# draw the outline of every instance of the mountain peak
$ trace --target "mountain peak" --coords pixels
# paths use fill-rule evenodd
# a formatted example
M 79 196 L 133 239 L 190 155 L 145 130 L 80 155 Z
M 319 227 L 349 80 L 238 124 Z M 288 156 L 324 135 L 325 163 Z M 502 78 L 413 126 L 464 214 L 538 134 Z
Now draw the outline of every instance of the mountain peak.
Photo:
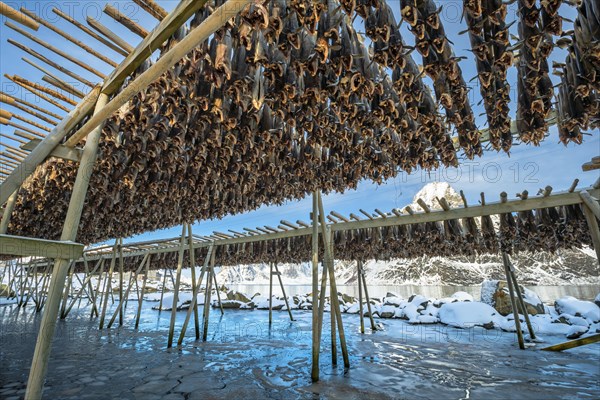
M 442 197 L 446 199 L 451 208 L 461 207 L 463 204 L 459 193 L 447 182 L 431 182 L 422 187 L 413 198 L 413 202 L 409 205 L 413 210 L 418 212 L 422 211 L 421 207 L 418 205 L 417 200 L 420 199 L 424 201 L 432 210 L 442 210 L 437 198 L 442 198 Z

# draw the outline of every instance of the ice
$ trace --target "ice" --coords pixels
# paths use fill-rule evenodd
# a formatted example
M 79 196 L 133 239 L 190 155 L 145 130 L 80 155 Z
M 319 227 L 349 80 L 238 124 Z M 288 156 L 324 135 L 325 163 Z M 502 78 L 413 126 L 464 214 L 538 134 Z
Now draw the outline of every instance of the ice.
M 467 328 L 475 326 L 480 326 L 487 325 L 493 322 L 497 312 L 494 308 L 486 304 L 479 302 L 458 302 L 454 303 L 444 304 L 439 311 L 439 318 L 442 323 L 456 327 L 463 328 Z

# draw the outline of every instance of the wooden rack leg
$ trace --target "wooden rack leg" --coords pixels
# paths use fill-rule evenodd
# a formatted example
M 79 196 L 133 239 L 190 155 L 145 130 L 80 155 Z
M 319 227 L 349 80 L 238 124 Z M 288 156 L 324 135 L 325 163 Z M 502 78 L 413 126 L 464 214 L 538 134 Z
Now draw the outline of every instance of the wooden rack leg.
M 149 270 L 151 258 L 151 254 L 148 254 L 148 259 L 146 263 L 146 267 L 142 285 L 141 289 L 141 293 L 139 293 L 138 298 L 138 307 L 136 315 L 135 329 L 138 329 L 141 315 L 141 311 L 144 297 Z
M 103 304 L 99 324 L 99 329 L 103 329 L 105 317 L 108 305 L 109 292 L 112 292 L 112 277 L 116 261 L 117 250 L 119 241 L 117 238 L 113 247 L 111 262 L 105 278 L 105 282 L 103 288 Z
M 65 319 L 66 317 L 66 308 L 68 300 L 69 293 L 72 285 L 72 281 L 73 273 L 74 263 L 71 263 L 69 270 L 67 281 L 63 295 L 62 304 L 60 314 L 60 319 Z
M 511 278 L 511 282 L 517 296 L 518 305 L 520 306 L 521 311 L 524 316 L 525 320 L 529 333 L 531 339 L 537 339 L 532 325 L 530 319 L 524 299 L 523 295 L 519 287 L 515 272 L 512 264 L 508 255 L 505 252 L 505 258 L 503 255 L 503 261 L 507 262 L 508 266 L 508 270 L 510 274 Z
M 221 299 L 220 292 L 217 280 L 215 270 L 214 272 L 214 268 L 211 269 L 211 270 L 214 286 L 215 284 L 215 290 L 217 297 L 218 302 L 221 314 L 222 315 L 224 315 L 224 311 Z
M 100 291 L 102 280 L 102 279 L 104 272 L 104 267 L 105 259 L 103 258 L 97 262 L 101 263 L 100 264 L 100 272 L 97 279 L 97 285 L 94 298 L 94 306 L 89 317 L 92 318 L 94 317 L 94 309 L 96 309 L 96 317 L 99 317 L 99 309 L 96 307 L 101 307 L 102 301 L 102 294 Z M 97 306 L 98 300 L 100 300 L 98 305 Z
M 148 252 L 142 260 L 139 266 L 134 275 L 130 275 L 128 286 L 125 292 L 124 298 L 121 299 L 107 327 L 107 328 L 111 328 L 116 318 L 117 314 L 122 315 L 122 308 L 123 308 L 127 298 L 129 297 L 130 290 L 133 285 L 134 281 L 137 281 L 137 275 L 143 268 L 149 256 Z
M 167 267 L 165 267 L 163 275 L 163 284 L 162 284 L 160 300 L 159 305 L 159 313 L 162 311 L 162 307 L 163 303 L 164 293 L 166 285 L 166 279 L 167 271 Z
M 201 270 L 200 276 L 196 284 L 193 292 L 192 299 L 190 306 L 188 309 L 185 320 L 182 327 L 180 335 L 178 341 L 178 346 L 182 345 L 189 322 L 191 318 L 192 308 L 198 304 L 197 298 L 201 288 L 205 273 L 208 269 L 210 259 L 211 260 L 213 249 L 212 243 L 209 248 L 206 256 L 205 261 Z M 199 340 L 199 335 L 197 333 L 196 340 Z
M 362 274 L 361 271 L 360 263 L 361 262 L 357 261 L 357 279 L 358 283 L 359 299 L 359 309 L 360 327 L 360 331 L 363 335 L 365 333 L 364 324 L 363 305 L 362 296 L 363 298 L 362 291 L 362 283 L 361 278 Z
M 124 272 L 123 248 L 123 240 L 124 239 L 120 238 L 119 255 L 119 308 L 118 306 L 119 313 L 119 325 L 122 326 L 123 324 L 123 309 L 122 305 L 124 301 L 123 296 Z
M 525 349 L 523 334 L 521 328 L 521 327 L 516 299 L 515 300 L 514 288 L 510 274 L 507 260 L 507 256 L 504 252 L 502 255 L 503 259 L 506 278 L 510 296 L 512 309 L 515 322 L 519 346 L 521 349 Z
M 582 209 L 587 222 L 589 228 L 593 246 L 597 256 L 598 262 L 600 265 L 600 230 L 599 226 L 598 221 L 592 211 L 586 203 L 582 204 Z
M 269 312 L 268 321 L 270 326 L 272 323 L 272 291 L 273 281 L 272 283 L 273 271 L 272 262 L 269 262 Z
M 320 345 L 322 337 L 322 329 L 323 325 L 324 309 L 326 297 L 328 277 L 328 271 L 323 262 L 322 269 L 321 288 L 319 292 L 318 311 L 318 341 Z M 331 310 L 331 303 L 330 308 Z
M 214 270 L 215 260 L 215 256 L 216 250 L 213 250 L 211 256 L 211 260 L 209 268 L 207 272 L 207 280 L 205 296 L 204 304 L 203 321 L 203 331 L 202 340 L 205 341 L 207 340 L 209 320 L 210 308 L 210 303 L 212 287 L 212 282 L 211 275 Z
M 311 378 L 313 382 L 317 382 L 319 379 L 319 361 L 320 341 L 319 316 L 318 291 L 318 208 L 318 192 L 314 191 L 312 199 L 312 351 Z
M 277 263 L 276 261 L 274 264 L 275 270 L 279 280 L 283 295 L 286 305 L 290 318 L 291 321 L 295 321 L 294 320 L 292 313 L 287 296 L 285 290 L 282 280 L 281 274 L 278 268 Z
M 359 261 L 360 265 L 360 275 L 362 282 L 365 295 L 365 298 L 367 305 L 371 327 L 372 330 L 377 330 L 377 327 L 374 321 L 371 305 L 370 301 L 370 297 L 368 293 L 368 290 L 365 276 L 363 266 L 362 260 Z
M 186 229 L 185 223 L 182 227 L 182 231 L 180 239 L 180 243 L 178 259 L 176 280 L 174 289 L 171 313 L 170 326 L 168 336 L 167 348 L 172 347 L 177 309 L 179 289 L 181 278 L 181 273 L 183 264 L 183 260 L 185 247 Z
M 318 192 L 318 199 L 319 217 L 321 225 L 321 230 L 325 253 L 326 267 L 327 265 L 331 286 L 330 298 L 333 300 L 331 304 L 336 314 L 336 320 L 342 354 L 345 368 L 350 368 L 349 357 L 345 337 L 340 305 L 339 302 L 333 262 L 333 255 L 329 245 L 330 241 L 330 231 L 327 232 L 321 195 Z
M 189 258 L 191 270 L 192 288 L 192 292 L 195 292 L 196 280 L 196 272 L 195 251 L 193 247 L 193 240 L 192 225 L 188 223 L 189 254 Z M 194 315 L 194 326 L 195 330 L 196 340 L 199 339 L 200 331 L 199 319 L 197 301 L 196 301 L 192 308 Z

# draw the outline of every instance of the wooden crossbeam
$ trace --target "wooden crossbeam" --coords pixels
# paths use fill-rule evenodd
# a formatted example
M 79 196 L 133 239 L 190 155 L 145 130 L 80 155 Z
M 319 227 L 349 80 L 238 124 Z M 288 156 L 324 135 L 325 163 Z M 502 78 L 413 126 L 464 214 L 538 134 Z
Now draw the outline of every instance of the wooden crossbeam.
M 26 257 L 30 256 L 35 257 L 58 258 L 63 259 L 79 259 L 83 253 L 84 245 L 82 244 L 31 238 L 0 234 L 0 254 Z
M 36 31 L 39 29 L 39 24 L 35 21 L 24 14 L 7 5 L 6 3 L 0 1 L 0 14 L 15 21 Z
M 106 4 L 103 10 L 103 12 L 109 16 L 117 22 L 124 26 L 133 33 L 143 38 L 148 37 L 149 32 L 141 26 L 120 12 L 116 8 L 109 4 Z
M 48 156 L 79 162 L 81 160 L 82 150 L 75 148 L 71 148 L 58 144 L 54 149 Z M 25 150 L 32 151 L 42 142 L 38 139 L 34 139 L 19 147 Z
M 135 49 L 128 43 L 94 18 L 87 16 L 86 20 L 89 26 L 118 46 L 129 54 Z

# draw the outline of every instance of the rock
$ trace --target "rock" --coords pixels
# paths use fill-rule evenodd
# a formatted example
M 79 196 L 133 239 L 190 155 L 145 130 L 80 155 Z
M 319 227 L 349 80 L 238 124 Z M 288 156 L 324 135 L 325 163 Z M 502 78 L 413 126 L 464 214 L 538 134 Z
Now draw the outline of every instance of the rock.
M 393 297 L 399 297 L 395 294 L 390 292 L 387 292 L 386 296 L 385 296 L 386 298 Z M 600 298 L 600 293 L 599 296 Z
M 237 309 L 241 307 L 241 306 L 245 304 L 244 302 L 237 300 L 231 300 L 227 299 L 229 300 L 222 300 L 222 306 L 225 310 L 225 308 L 230 309 Z M 218 302 L 214 303 L 213 302 L 213 307 L 219 307 Z
M 240 292 L 239 292 L 231 290 L 227 293 L 227 299 L 230 300 L 234 300 L 239 301 L 243 303 L 247 303 L 251 301 L 251 299 L 247 297 L 247 296 Z
M 585 333 L 587 332 L 589 328 L 577 325 L 573 325 L 569 330 L 565 336 L 569 339 L 576 339 L 580 337 Z
M 496 310 L 487 304 L 479 302 L 457 302 L 453 303 L 447 303 L 442 306 L 439 311 L 439 318 L 441 323 L 459 328 L 469 328 L 475 326 L 491 326 L 496 318 Z
M 380 317 L 383 318 L 393 318 L 396 312 L 396 307 L 389 305 L 385 305 L 381 308 L 380 313 Z
M 262 295 L 258 292 L 256 293 L 251 297 L 252 301 L 255 297 L 260 296 Z
M 596 296 L 594 301 L 597 306 L 600 307 L 600 293 Z
M 589 301 L 582 301 L 570 296 L 566 296 L 555 301 L 555 309 L 560 314 L 569 314 L 578 317 L 582 317 L 594 322 L 600 321 L 600 307 L 594 303 Z
M 512 314 L 512 307 L 509 290 L 506 281 L 485 281 L 482 283 L 481 298 L 481 302 L 489 305 L 495 308 L 498 312 L 500 314 L 504 316 Z M 525 302 L 528 314 L 532 315 L 543 314 L 545 313 L 545 307 L 538 295 L 534 292 L 521 286 L 519 286 Z
M 460 291 L 455 293 L 450 297 L 453 299 L 455 299 L 459 301 L 474 301 L 473 296 L 463 291 Z
M 417 306 L 422 306 L 420 307 L 426 308 L 429 302 L 429 298 L 428 300 L 425 296 L 419 295 L 413 295 L 409 297 L 408 302 Z
M 0 296 L 9 297 L 14 297 L 15 295 L 14 291 L 7 286 L 9 285 L 1 284 L 0 285 Z
M 341 293 L 338 293 L 338 296 L 341 296 L 341 299 L 343 303 L 355 303 L 357 299 L 349 295 Z

